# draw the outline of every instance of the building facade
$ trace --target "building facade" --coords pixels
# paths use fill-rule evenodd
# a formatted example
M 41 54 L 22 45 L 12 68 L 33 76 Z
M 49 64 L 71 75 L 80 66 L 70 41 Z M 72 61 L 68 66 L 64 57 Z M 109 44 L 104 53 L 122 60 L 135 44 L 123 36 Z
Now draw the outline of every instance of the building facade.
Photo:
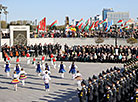
M 113 9 L 114 8 L 110 8 L 108 9 L 104 8 L 102 11 L 102 18 L 104 21 L 107 17 L 107 13 L 110 12 L 114 12 Z
M 107 16 L 108 22 L 109 22 L 113 21 L 114 25 L 115 23 L 116 25 L 119 20 L 123 20 L 123 24 L 124 23 L 129 20 L 129 12 L 107 12 Z

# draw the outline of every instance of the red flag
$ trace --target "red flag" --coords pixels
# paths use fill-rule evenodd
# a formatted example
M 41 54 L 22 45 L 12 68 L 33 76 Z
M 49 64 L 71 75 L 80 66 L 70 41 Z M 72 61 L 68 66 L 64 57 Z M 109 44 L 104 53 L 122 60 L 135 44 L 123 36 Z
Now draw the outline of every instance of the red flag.
M 50 28 L 54 27 L 57 23 L 57 20 L 55 20 L 50 26 Z
M 40 31 L 38 30 L 45 31 L 46 31 L 46 17 L 40 21 L 38 26 L 37 27 L 38 32 Z
M 98 27 L 99 20 L 95 22 L 94 28 L 97 27 Z
M 120 20 L 116 23 L 121 24 L 123 23 L 123 20 Z
M 92 30 L 93 26 L 94 26 L 94 22 L 93 22 L 89 29 L 90 30 Z
M 82 27 L 83 23 L 81 23 L 78 27 L 80 30 Z

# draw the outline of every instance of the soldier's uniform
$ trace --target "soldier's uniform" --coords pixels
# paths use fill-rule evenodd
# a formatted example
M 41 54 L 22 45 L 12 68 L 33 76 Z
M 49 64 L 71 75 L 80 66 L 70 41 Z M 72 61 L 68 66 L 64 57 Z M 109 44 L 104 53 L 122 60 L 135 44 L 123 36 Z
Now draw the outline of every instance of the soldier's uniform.
M 117 96 L 116 92 L 117 92 L 115 84 L 116 84 L 116 81 L 114 80 L 112 80 L 113 88 L 112 86 L 112 91 L 113 95 L 112 98 L 112 102 L 116 102 L 116 96 Z
M 112 98 L 113 94 L 111 89 L 110 88 L 112 87 L 111 83 L 107 82 L 107 91 L 104 96 L 105 98 L 104 97 L 104 102 L 112 102 Z
M 118 82 L 116 86 L 117 92 L 117 102 L 120 102 L 121 100 L 121 87 L 119 83 Z M 118 81 L 119 81 L 118 77 L 117 80 Z
M 99 98 L 99 102 L 103 102 L 104 90 L 104 82 L 102 78 L 103 78 L 103 76 L 100 72 L 99 76 L 98 85 Z
M 84 80 L 81 82 L 82 88 L 81 90 L 78 90 L 78 94 L 80 102 L 86 102 L 86 93 L 87 95 L 86 86 L 86 81 Z
M 94 79 L 93 84 L 93 88 L 94 86 L 93 93 L 93 102 L 99 102 L 98 98 L 99 100 L 98 93 L 98 84 L 96 80 L 97 80 L 97 76 L 93 75 L 93 81 Z
M 135 84 L 136 90 L 134 94 L 133 101 L 134 102 L 138 102 L 138 84 Z
M 92 102 L 93 98 L 93 92 L 92 79 L 90 77 L 88 81 L 89 81 L 88 89 L 87 90 L 88 102 Z

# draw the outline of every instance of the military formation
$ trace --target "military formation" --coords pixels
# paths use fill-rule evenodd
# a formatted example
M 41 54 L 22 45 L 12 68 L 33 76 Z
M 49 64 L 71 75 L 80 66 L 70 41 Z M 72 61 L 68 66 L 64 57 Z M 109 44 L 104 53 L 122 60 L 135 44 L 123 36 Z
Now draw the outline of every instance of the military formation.
M 90 76 L 89 78 L 86 82 L 86 80 L 83 80 L 81 83 L 82 88 L 80 89 L 78 89 L 78 95 L 80 102 L 138 102 L 138 58 L 136 58 L 128 61 L 124 64 L 124 68 L 120 68 L 116 67 L 105 70 L 107 71 L 102 71 L 98 76 L 94 75 L 93 75 L 92 79 Z

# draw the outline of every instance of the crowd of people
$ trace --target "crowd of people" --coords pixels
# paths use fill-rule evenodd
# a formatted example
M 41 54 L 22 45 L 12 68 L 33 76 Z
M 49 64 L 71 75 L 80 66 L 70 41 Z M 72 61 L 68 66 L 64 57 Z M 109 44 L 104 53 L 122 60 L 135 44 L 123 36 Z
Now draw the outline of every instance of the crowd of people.
M 74 46 L 70 47 L 67 45 L 64 46 L 64 52 L 65 50 L 64 54 L 60 54 L 60 52 L 57 56 L 57 60 L 75 61 L 84 62 L 124 62 L 130 59 L 131 58 L 136 58 L 136 57 L 138 54 L 138 47 L 136 46 L 137 47 L 131 46 L 123 46 L 119 45 L 121 46 L 105 45 L 90 45 Z
M 38 77 L 42 77 L 43 81 L 44 81 L 45 89 L 46 92 L 49 91 L 50 86 L 49 83 L 51 79 L 51 70 L 50 72 L 51 68 L 51 67 L 55 69 L 58 68 L 59 68 L 58 74 L 59 73 L 61 74 L 61 78 L 64 78 L 64 73 L 66 72 L 65 67 L 66 69 L 66 65 L 62 62 L 57 67 L 56 62 L 54 55 L 53 58 L 51 55 L 51 65 L 47 65 L 49 64 L 45 61 L 45 56 L 42 56 L 37 62 L 35 56 L 32 61 L 30 55 L 28 52 L 25 56 L 25 57 L 27 61 L 27 63 L 25 64 L 29 65 L 33 64 L 36 69 L 36 72 Z M 14 87 L 14 90 L 17 91 L 18 87 L 18 83 L 20 83 L 21 82 L 23 86 L 25 85 L 25 81 L 27 78 L 27 74 L 23 68 L 20 64 L 21 64 L 20 61 L 21 63 L 21 58 L 17 57 L 15 61 L 16 65 L 15 65 L 12 77 L 11 85 L 12 83 Z M 76 71 L 76 68 L 78 68 L 73 61 L 72 63 L 69 67 L 69 71 L 68 72 L 72 74 L 72 78 L 75 79 L 79 75 L 80 77 L 79 71 Z M 10 60 L 8 55 L 7 54 L 5 64 L 4 66 L 5 70 L 4 70 L 7 75 L 7 77 L 10 77 L 11 67 L 11 60 Z M 76 81 L 78 82 L 79 86 L 80 86 L 81 80 Z
M 2 33 L 2 39 L 10 38 L 10 33 Z
M 43 55 L 49 55 L 49 57 L 51 53 L 55 54 L 55 55 L 59 53 L 61 50 L 62 46 L 59 44 L 58 43 L 53 45 L 54 44 L 45 44 L 42 46 L 41 42 L 39 45 L 35 44 L 36 45 L 27 45 L 29 46 L 21 45 L 14 45 L 10 47 L 11 46 L 6 45 L 6 44 L 2 46 L 2 51 L 3 55 L 2 53 L 4 59 L 6 60 L 6 58 L 7 54 L 10 58 L 15 57 L 25 57 L 28 52 L 30 55 L 30 57 L 35 57 L 33 56 L 37 57 Z
M 136 45 L 136 47 L 132 46 L 127 46 L 97 45 L 92 45 L 74 46 L 70 47 L 66 44 L 65 43 L 64 48 L 59 44 L 58 43 L 54 45 L 50 44 L 46 44 L 42 46 L 41 44 L 37 45 L 29 45 L 31 46 L 20 45 L 12 46 L 12 47 L 5 45 L 2 46 L 3 58 L 4 58 L 6 63 L 4 67 L 5 67 L 5 72 L 7 73 L 7 77 L 9 77 L 10 67 L 10 58 L 15 57 L 16 57 L 16 65 L 14 69 L 13 78 L 11 82 L 14 86 L 14 90 L 17 91 L 17 84 L 22 81 L 22 85 L 25 85 L 25 80 L 27 77 L 26 73 L 23 68 L 19 65 L 20 61 L 20 57 L 26 57 L 28 66 L 31 62 L 32 56 L 33 58 L 32 63 L 35 66 L 37 75 L 42 77 L 45 86 L 45 90 L 49 92 L 49 83 L 51 79 L 50 77 L 51 73 L 50 70 L 50 66 L 46 63 L 45 62 L 47 58 L 46 56 L 49 56 L 53 68 L 57 68 L 56 64 L 56 60 L 61 61 L 73 61 L 71 65 L 69 67 L 69 71 L 72 75 L 72 79 L 73 79 L 77 80 L 78 90 L 78 94 L 80 101 L 81 102 L 130 102 L 134 102 L 138 101 L 138 50 Z M 105 70 L 107 71 L 102 71 L 98 76 L 94 75 L 88 79 L 88 83 L 86 80 L 81 80 L 83 79 L 77 68 L 78 68 L 74 63 L 74 61 L 81 61 L 88 62 L 86 61 L 92 62 L 90 61 L 99 62 L 97 61 L 104 62 L 125 62 L 124 64 L 124 68 L 120 68 L 116 67 Z M 62 63 L 58 66 L 59 70 L 59 73 L 61 73 L 61 78 L 64 78 L 64 74 L 66 71 L 65 69 L 66 65 L 61 62 Z M 37 56 L 42 56 L 40 59 L 41 62 L 36 62 L 36 57 L 39 57 Z M 80 86 L 82 87 L 80 90 Z M 123 55 L 122 57 L 120 56 Z
M 36 45 L 38 44 L 28 46 L 20 45 L 18 45 L 10 47 L 6 45 L 5 44 L 2 48 L 3 56 L 4 60 L 6 58 L 5 56 L 6 54 L 10 56 L 11 58 L 14 57 L 23 57 L 28 53 L 30 54 L 30 58 L 31 57 L 35 56 L 36 57 L 44 55 L 46 56 L 46 60 L 50 60 L 51 56 L 51 54 L 55 54 L 53 55 L 56 56 L 56 60 L 59 61 L 70 61 L 87 62 L 111 62 L 122 63 L 132 58 L 136 58 L 137 55 L 138 57 L 138 47 L 136 46 L 123 46 L 103 45 L 91 45 L 73 46 L 69 47 L 66 43 L 64 46 L 64 49 L 60 44 L 56 43 L 58 44 L 47 44 L 41 45 L 43 44 Z
M 45 33 L 41 32 L 37 33 L 35 32 L 31 32 L 30 34 L 30 38 L 91 38 L 95 37 L 110 38 L 115 38 L 116 36 L 116 32 L 107 32 L 99 31 L 85 32 L 70 32 L 70 31 L 68 32 L 56 30 L 54 31 L 49 31 Z M 117 35 L 118 38 L 128 38 L 132 36 L 132 35 L 136 38 L 138 38 L 138 32 L 128 33 L 130 32 L 118 32 Z
M 80 101 L 81 102 L 137 102 L 138 100 L 138 57 L 137 59 L 133 59 L 128 61 L 128 62 L 124 64 L 124 68 L 119 69 L 121 68 L 116 67 L 105 70 L 107 71 L 102 71 L 98 76 L 94 75 L 92 76 L 94 77 L 89 77 L 88 81 L 84 80 L 81 83 L 82 88 L 79 90 L 78 88 L 78 94 Z

